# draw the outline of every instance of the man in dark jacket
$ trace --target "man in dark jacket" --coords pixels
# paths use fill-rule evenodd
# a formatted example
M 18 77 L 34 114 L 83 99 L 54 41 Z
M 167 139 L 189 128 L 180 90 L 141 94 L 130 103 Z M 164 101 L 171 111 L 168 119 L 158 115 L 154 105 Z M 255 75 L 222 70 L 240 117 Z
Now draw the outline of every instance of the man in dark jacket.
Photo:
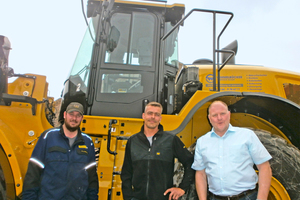
M 25 177 L 23 191 L 23 196 L 22 200 L 33 200 L 38 199 L 57 200 L 61 199 L 68 200 L 98 200 L 98 177 L 96 173 L 96 167 L 94 146 L 91 138 L 80 131 L 79 127 L 83 117 L 83 107 L 80 103 L 74 102 L 69 104 L 64 114 L 64 122 L 61 127 L 49 129 L 42 133 L 33 151 L 28 165 L 28 169 Z
M 151 102 L 145 107 L 145 111 L 142 116 L 144 120 L 144 124 L 140 132 L 130 137 L 126 145 L 125 156 L 121 175 L 123 196 L 125 200 L 166 200 L 177 199 L 183 195 L 193 181 L 194 176 L 194 172 L 191 168 L 193 161 L 193 156 L 186 148 L 180 139 L 175 135 L 163 131 L 162 125 L 160 125 L 162 109 L 161 103 Z M 173 186 L 174 162 L 174 158 L 176 158 L 184 165 L 184 177 L 178 188 Z

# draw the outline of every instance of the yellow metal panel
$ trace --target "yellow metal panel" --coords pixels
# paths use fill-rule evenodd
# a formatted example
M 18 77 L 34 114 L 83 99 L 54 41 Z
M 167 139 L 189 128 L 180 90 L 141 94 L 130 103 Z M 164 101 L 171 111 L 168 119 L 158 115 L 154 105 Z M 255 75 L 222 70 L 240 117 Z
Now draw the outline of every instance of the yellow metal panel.
M 81 125 L 81 127 L 85 133 L 93 135 L 107 135 L 108 133 L 109 126 L 109 122 L 112 118 L 110 117 L 106 117 L 92 116 L 85 115 L 84 117 L 84 121 Z M 127 118 L 114 118 L 113 119 L 117 120 L 117 123 L 112 125 L 113 129 L 111 133 L 114 136 L 129 136 L 140 131 L 140 129 L 143 124 L 143 120 L 141 119 L 131 118 L 133 119 Z
M 232 113 L 231 115 L 231 119 L 230 123 L 234 126 L 245 127 L 251 127 L 257 129 L 265 130 L 268 131 L 273 134 L 278 135 L 282 137 L 289 143 L 291 143 L 289 139 L 285 136 L 286 135 L 279 130 L 279 129 L 269 122 L 263 119 L 256 116 L 245 113 Z
M 0 105 L 1 120 L 0 121 L 0 134 L 1 140 L 0 142 L 9 161 L 9 164 L 13 173 L 13 180 L 16 190 L 16 195 L 20 195 L 22 191 L 23 181 L 27 168 L 29 159 L 32 151 L 40 135 L 43 131 L 52 127 L 46 119 L 45 108 L 45 103 L 38 103 L 35 108 L 36 114 L 33 116 L 32 109 L 32 104 L 21 102 L 13 102 L 9 105 Z M 47 90 L 48 84 L 45 76 L 32 75 L 35 79 L 21 77 L 16 79 L 14 82 L 8 84 L 8 94 L 13 95 L 27 96 L 35 98 L 40 101 L 47 97 Z
M 249 92 L 256 92 L 277 95 L 286 98 L 284 92 L 283 87 L 283 83 L 291 81 L 295 84 L 300 84 L 300 73 L 291 72 L 283 70 L 275 69 L 259 66 L 251 66 L 231 65 L 227 65 L 220 71 L 220 77 L 221 91 Z M 213 71 L 211 65 L 199 65 L 199 79 L 202 84 L 203 82 L 203 90 L 212 90 L 212 77 Z
M 193 131 L 192 144 L 195 143 L 198 138 L 205 134 L 209 131 L 211 130 L 211 126 L 207 117 L 207 109 L 202 108 L 198 110 L 193 117 Z
M 185 145 L 187 147 L 189 147 L 192 143 L 191 144 L 192 139 L 193 121 L 191 120 L 180 133 L 177 134 L 177 135 Z
M 47 97 L 48 85 L 46 81 L 46 76 L 37 75 L 33 74 L 26 74 L 26 75 L 35 77 L 34 79 L 30 78 L 20 77 L 11 83 L 8 84 L 8 94 L 24 96 L 32 97 L 38 99 L 36 100 L 40 101 L 44 100 L 42 99 Z
M 101 143 L 100 153 L 99 158 L 97 170 L 99 182 L 99 199 L 106 199 L 108 195 L 108 191 L 111 187 L 113 170 L 114 168 L 114 156 L 108 153 L 106 149 L 107 145 L 107 139 L 108 138 L 104 137 Z
M 13 149 L 12 148 L 9 141 L 5 135 L 2 130 L 0 130 L 1 144 L 1 145 L 5 152 L 5 154 L 4 156 L 1 152 L 1 159 L 0 157 L 1 164 L 7 169 L 2 169 L 5 170 L 12 171 L 13 179 L 15 181 L 11 182 L 13 180 L 6 180 L 8 181 L 8 185 L 13 183 L 16 191 L 16 195 L 17 195 L 21 194 L 23 185 L 22 175 L 18 161 Z M 6 159 L 3 157 L 7 157 L 9 166 L 5 164 L 6 162 L 2 159 Z M 6 177 L 9 175 L 5 174 Z

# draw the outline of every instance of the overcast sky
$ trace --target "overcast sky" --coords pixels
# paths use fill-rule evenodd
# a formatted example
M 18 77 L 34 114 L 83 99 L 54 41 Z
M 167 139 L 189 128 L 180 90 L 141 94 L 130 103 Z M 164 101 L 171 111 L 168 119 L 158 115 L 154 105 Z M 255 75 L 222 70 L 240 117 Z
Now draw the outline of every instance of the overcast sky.
M 9 66 L 13 68 L 16 73 L 30 73 L 46 75 L 49 86 L 49 95 L 59 99 L 64 82 L 68 76 L 86 29 L 86 25 L 82 13 L 81 0 L 55 0 L 47 1 L 33 0 L 23 1 L 1 0 L 0 23 L 0 34 L 8 37 L 12 46 L 9 59 Z M 300 54 L 300 30 L 299 26 L 300 14 L 299 10 L 300 6 L 300 0 L 177 0 L 169 0 L 168 3 L 185 3 L 187 12 L 194 8 L 221 10 L 234 12 L 234 18 L 221 38 L 221 47 L 225 46 L 235 40 L 238 40 L 238 51 L 236 59 L 236 64 L 245 64 L 260 65 L 288 70 L 300 73 L 300 65 L 298 61 Z M 185 24 L 180 35 L 180 55 L 180 60 L 186 63 L 190 63 L 199 58 L 211 58 L 211 31 L 210 22 L 211 16 L 195 14 Z M 200 46 L 195 42 L 195 38 L 201 38 Z M 224 20 L 220 16 L 220 25 Z M 84 0 L 84 7 L 86 10 L 86 0 Z

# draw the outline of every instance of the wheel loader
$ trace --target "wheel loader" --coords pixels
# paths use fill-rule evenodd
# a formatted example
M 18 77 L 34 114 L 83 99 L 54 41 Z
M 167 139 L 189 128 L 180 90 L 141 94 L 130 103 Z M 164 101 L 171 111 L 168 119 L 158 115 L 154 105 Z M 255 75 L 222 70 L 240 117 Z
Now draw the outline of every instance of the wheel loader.
M 0 123 L 0 199 L 21 199 L 24 178 L 31 153 L 41 133 L 46 129 L 56 126 L 63 120 L 62 115 L 68 104 L 74 101 L 82 103 L 86 113 L 80 128 L 94 140 L 99 184 L 99 200 L 123 200 L 120 177 L 126 144 L 128 138 L 139 131 L 144 122 L 141 118 L 145 105 L 153 100 L 163 104 L 163 114 L 161 123 L 166 131 L 176 135 L 188 146 L 192 149 L 197 139 L 212 129 L 207 117 L 207 107 L 215 100 L 221 100 L 227 103 L 231 112 L 231 125 L 252 128 L 273 157 L 270 161 L 273 175 L 268 199 L 277 200 L 300 199 L 300 73 L 254 65 L 242 65 L 234 63 L 238 47 L 236 40 L 224 47 L 220 47 L 223 34 L 233 19 L 233 12 L 201 9 L 196 8 L 186 13 L 184 4 L 169 4 L 165 1 L 87 0 L 86 16 L 89 20 L 88 26 L 69 76 L 65 82 L 61 98 L 57 100 L 47 96 L 48 86 L 45 76 L 33 74 L 16 74 L 8 66 L 8 54 L 10 47 L 5 36 L 0 38 L 1 71 L 0 110 L 1 114 Z M 178 53 L 180 46 L 179 31 L 185 28 L 186 22 L 195 13 L 209 15 L 212 20 L 211 59 L 200 57 L 187 63 L 180 62 Z M 192 188 L 182 199 L 197 199 L 196 190 Z M 175 167 L 174 185 L 181 181 Z M 191 45 L 187 51 L 198 51 L 198 46 Z M 217 21 L 220 17 L 227 19 L 221 26 Z M 16 78 L 13 82 L 7 83 L 10 77 Z

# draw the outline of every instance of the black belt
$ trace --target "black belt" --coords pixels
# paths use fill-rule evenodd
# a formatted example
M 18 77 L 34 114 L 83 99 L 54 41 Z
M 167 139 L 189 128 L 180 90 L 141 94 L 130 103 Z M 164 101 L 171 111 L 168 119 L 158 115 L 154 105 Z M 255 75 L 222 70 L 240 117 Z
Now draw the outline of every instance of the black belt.
M 257 191 L 257 188 L 254 189 L 245 191 L 237 195 L 226 196 L 222 196 L 216 195 L 210 192 L 209 193 L 210 196 L 216 199 L 221 200 L 239 200 L 241 198 L 254 192 Z

